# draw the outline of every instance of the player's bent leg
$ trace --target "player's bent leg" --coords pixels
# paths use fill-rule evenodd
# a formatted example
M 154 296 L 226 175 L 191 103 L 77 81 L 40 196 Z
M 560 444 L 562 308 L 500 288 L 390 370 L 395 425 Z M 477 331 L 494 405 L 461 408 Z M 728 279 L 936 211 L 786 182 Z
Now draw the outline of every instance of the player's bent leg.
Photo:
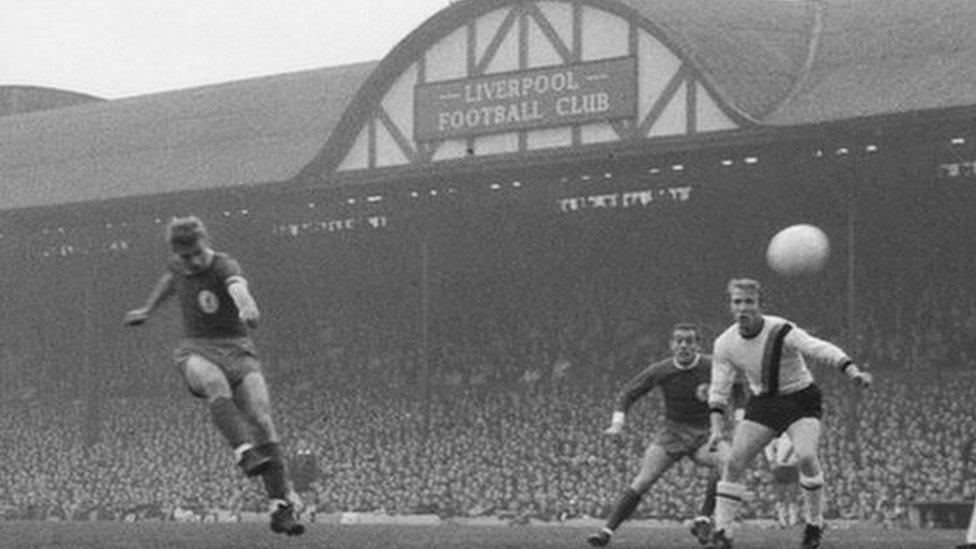
M 746 468 L 758 454 L 772 439 L 776 433 L 772 428 L 745 418 L 738 426 L 729 453 L 723 475 L 723 480 L 729 482 L 739 482 L 744 474 Z
M 801 474 L 810 477 L 815 476 L 821 473 L 818 453 L 821 430 L 821 423 L 818 418 L 806 417 L 798 420 L 787 428 L 797 460 L 797 465 Z
M 591 546 L 604 546 L 608 544 L 619 525 L 630 517 L 639 505 L 644 494 L 663 473 L 672 466 L 675 461 L 660 444 L 652 443 L 647 448 L 642 459 L 640 471 L 631 484 L 621 495 L 615 505 L 604 527 L 588 536 L 587 541 Z
M 701 445 L 692 457 L 695 462 L 712 468 L 709 478 L 705 496 L 698 516 L 693 519 L 689 528 L 691 533 L 703 546 L 708 544 L 711 540 L 713 528 L 712 516 L 715 510 L 717 487 L 722 472 L 727 461 L 731 446 L 725 441 L 720 441 L 715 450 L 710 450 L 707 445 Z
M 641 468 L 638 474 L 631 483 L 630 488 L 641 495 L 645 494 L 650 488 L 676 461 L 660 444 L 654 443 L 648 445 L 643 456 L 641 464 Z
M 232 448 L 239 466 L 247 476 L 257 476 L 266 468 L 270 460 L 256 451 L 253 442 L 253 436 L 249 425 L 232 399 L 231 389 L 222 370 L 212 362 L 198 355 L 190 355 L 183 362 L 183 374 L 192 393 L 201 396 L 207 400 L 213 422 Z
M 182 371 L 185 379 L 192 393 L 207 399 L 208 402 L 218 398 L 230 399 L 232 395 L 230 387 L 222 371 L 217 365 L 203 357 L 192 353 L 182 361 Z
M 233 389 L 234 400 L 247 418 L 257 429 L 258 443 L 271 442 L 277 442 L 279 438 L 273 422 L 271 412 L 270 395 L 264 376 L 259 372 L 252 372 L 245 375 Z
M 253 424 L 257 427 L 260 442 L 256 449 L 262 455 L 269 459 L 269 464 L 262 472 L 261 476 L 272 507 L 270 528 L 277 533 L 283 533 L 289 536 L 301 535 L 306 528 L 298 520 L 296 507 L 289 497 L 288 479 L 285 455 L 271 417 L 270 397 L 264 377 L 259 371 L 252 371 L 244 376 L 234 389 L 235 399 Z
M 804 417 L 791 424 L 787 430 L 792 440 L 797 459 L 797 463 L 800 473 L 799 483 L 803 493 L 805 511 L 804 516 L 806 524 L 802 545 L 803 549 L 815 549 L 820 546 L 824 527 L 823 515 L 824 499 L 823 493 L 824 477 L 819 460 L 818 453 L 819 440 L 821 431 L 821 423 L 819 419 L 810 417 Z
M 713 538 L 709 547 L 731 547 L 732 527 L 746 490 L 741 481 L 746 468 L 776 434 L 772 428 L 745 418 L 737 427 L 721 481 L 717 485 Z

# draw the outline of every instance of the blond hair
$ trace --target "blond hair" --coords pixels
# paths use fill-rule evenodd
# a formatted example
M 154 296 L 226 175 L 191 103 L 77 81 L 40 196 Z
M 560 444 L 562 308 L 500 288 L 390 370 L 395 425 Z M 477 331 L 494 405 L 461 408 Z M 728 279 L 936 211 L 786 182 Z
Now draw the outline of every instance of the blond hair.
M 762 295 L 761 285 L 758 281 L 748 278 L 733 278 L 728 282 L 727 291 L 730 295 L 736 289 L 748 292 L 753 292 L 760 296 Z

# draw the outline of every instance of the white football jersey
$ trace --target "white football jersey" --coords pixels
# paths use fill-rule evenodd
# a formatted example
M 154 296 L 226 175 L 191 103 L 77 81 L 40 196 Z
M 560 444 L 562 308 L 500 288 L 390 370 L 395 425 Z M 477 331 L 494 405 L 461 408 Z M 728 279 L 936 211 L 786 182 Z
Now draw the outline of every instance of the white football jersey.
M 839 368 L 850 361 L 846 353 L 834 344 L 812 336 L 802 329 L 780 317 L 763 315 L 763 327 L 757 335 L 748 338 L 741 335 L 738 324 L 733 324 L 715 340 L 709 401 L 711 407 L 727 407 L 737 371 L 743 373 L 753 395 L 788 394 L 804 389 L 813 383 L 813 378 L 804 357 L 820 360 Z

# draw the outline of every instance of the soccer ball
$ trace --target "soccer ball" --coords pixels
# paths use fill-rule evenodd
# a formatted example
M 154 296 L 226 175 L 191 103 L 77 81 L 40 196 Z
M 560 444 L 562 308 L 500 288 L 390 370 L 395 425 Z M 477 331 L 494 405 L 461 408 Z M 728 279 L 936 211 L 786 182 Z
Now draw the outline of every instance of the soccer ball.
M 771 239 L 767 248 L 766 256 L 769 267 L 778 274 L 789 276 L 814 273 L 822 269 L 825 265 L 829 256 L 829 240 L 826 234 L 818 227 L 808 224 L 797 224 L 786 228 L 780 231 Z

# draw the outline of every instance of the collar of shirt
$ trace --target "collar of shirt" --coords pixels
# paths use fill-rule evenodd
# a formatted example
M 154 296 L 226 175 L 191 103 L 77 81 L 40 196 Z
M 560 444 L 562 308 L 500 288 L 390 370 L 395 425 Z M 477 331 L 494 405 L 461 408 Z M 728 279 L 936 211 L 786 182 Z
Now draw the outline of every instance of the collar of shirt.
M 689 370 L 697 366 L 700 361 L 701 355 L 700 353 L 696 353 L 695 357 L 688 365 L 683 365 L 678 362 L 677 357 L 673 357 L 672 361 L 675 367 L 680 370 Z

